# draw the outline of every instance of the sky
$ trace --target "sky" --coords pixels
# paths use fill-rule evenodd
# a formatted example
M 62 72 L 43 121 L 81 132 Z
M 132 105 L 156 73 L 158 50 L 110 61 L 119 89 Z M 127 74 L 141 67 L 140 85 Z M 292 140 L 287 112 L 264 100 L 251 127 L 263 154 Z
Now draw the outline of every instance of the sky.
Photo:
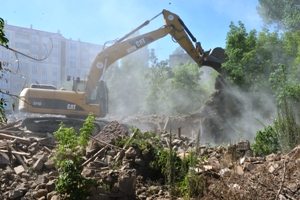
M 217 47 L 225 47 L 227 34 L 229 30 L 229 26 L 232 21 L 236 26 L 240 20 L 249 32 L 251 29 L 261 30 L 263 24 L 256 10 L 256 6 L 258 6 L 258 0 L 216 0 L 212 1 L 204 0 L 84 0 L 16 0 L 10 1 L 4 0 L 0 0 L 0 17 L 4 19 L 7 23 L 11 25 L 30 28 L 30 25 L 34 29 L 56 33 L 59 30 L 62 36 L 67 39 L 80 40 L 84 42 L 92 43 L 102 45 L 107 41 L 120 38 L 144 22 L 158 14 L 164 9 L 168 10 L 178 15 L 201 45 L 204 50 L 208 50 Z M 153 48 L 159 60 L 168 59 L 168 56 L 174 52 L 178 45 L 172 41 L 171 36 L 169 35 L 152 43 L 148 48 Z M 156 30 L 164 25 L 164 20 L 161 14 L 147 26 L 140 30 L 141 34 Z

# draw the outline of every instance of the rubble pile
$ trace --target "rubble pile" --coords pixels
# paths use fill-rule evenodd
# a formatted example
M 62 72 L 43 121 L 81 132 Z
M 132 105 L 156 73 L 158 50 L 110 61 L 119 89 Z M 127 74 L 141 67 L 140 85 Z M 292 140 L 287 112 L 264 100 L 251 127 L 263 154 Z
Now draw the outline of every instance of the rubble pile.
M 300 199 L 300 145 L 288 154 L 284 155 L 278 155 L 272 154 L 265 157 L 255 157 L 247 140 L 226 146 L 213 147 L 208 144 L 196 146 L 194 140 L 185 136 L 179 131 L 172 135 L 172 148 L 177 151 L 180 157 L 184 157 L 190 152 L 199 152 L 198 157 L 201 162 L 192 168 L 196 176 L 202 177 L 205 182 L 202 194 L 199 194 L 199 198 L 204 199 L 243 199 Z M 128 132 L 117 121 L 113 121 L 109 125 L 105 126 L 99 134 L 92 136 L 83 159 L 82 167 L 84 166 L 82 173 L 85 177 L 95 178 L 98 183 L 97 187 L 92 188 L 92 196 L 87 199 L 113 199 L 117 200 L 126 199 L 171 199 L 168 188 L 161 183 L 164 178 L 161 173 L 149 167 L 150 157 L 135 144 L 122 147 L 115 146 L 115 140 L 121 137 L 128 136 Z M 51 134 L 33 133 L 21 129 L 17 122 L 0 128 L 0 199 L 20 199 L 24 200 L 39 199 L 56 200 L 60 198 L 55 189 L 55 183 L 58 178 L 59 174 L 52 159 L 55 149 L 56 142 Z M 160 133 L 160 144 L 167 148 L 169 144 L 170 133 L 166 131 Z M 133 132 L 129 137 L 135 137 Z M 158 135 L 153 133 L 153 138 Z

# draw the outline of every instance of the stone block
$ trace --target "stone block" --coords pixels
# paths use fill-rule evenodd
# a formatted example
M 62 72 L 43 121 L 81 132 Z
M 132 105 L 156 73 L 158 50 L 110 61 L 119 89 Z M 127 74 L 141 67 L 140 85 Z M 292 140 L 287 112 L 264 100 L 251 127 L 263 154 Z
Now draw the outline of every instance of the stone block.
M 250 142 L 248 140 L 244 140 L 239 142 L 238 142 L 237 146 L 237 150 L 240 151 L 245 151 L 250 150 Z
M 19 175 L 20 174 L 24 172 L 25 170 L 23 166 L 21 165 L 18 166 L 14 168 L 15 173 Z

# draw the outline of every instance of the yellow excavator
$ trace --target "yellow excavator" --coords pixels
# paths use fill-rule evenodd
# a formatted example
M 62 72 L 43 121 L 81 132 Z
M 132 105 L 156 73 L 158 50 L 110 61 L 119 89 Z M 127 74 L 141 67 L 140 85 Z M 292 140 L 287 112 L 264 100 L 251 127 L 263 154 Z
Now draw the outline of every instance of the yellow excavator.
M 186 26 L 179 16 L 167 10 L 163 11 L 151 19 L 146 21 L 123 37 L 117 40 L 111 46 L 105 47 L 96 57 L 93 62 L 88 76 L 86 81 L 78 79 L 73 79 L 72 91 L 60 90 L 47 86 L 33 84 L 31 88 L 26 88 L 20 93 L 19 111 L 29 113 L 50 114 L 67 116 L 65 117 L 46 117 L 28 118 L 23 121 L 22 125 L 33 131 L 57 130 L 58 125 L 61 121 L 71 126 L 81 125 L 81 123 L 91 112 L 96 117 L 105 117 L 108 111 L 108 91 L 106 83 L 103 80 L 104 75 L 109 66 L 119 59 L 126 56 L 155 41 L 169 34 L 186 52 L 199 66 L 209 66 L 222 73 L 221 65 L 224 60 L 224 50 L 219 47 L 208 51 L 204 51 L 199 43 Z M 150 23 L 150 22 L 161 14 L 164 16 L 165 25 L 158 29 L 148 33 L 131 38 L 129 37 L 134 33 Z M 96 124 L 96 132 L 100 130 L 106 123 L 100 120 Z

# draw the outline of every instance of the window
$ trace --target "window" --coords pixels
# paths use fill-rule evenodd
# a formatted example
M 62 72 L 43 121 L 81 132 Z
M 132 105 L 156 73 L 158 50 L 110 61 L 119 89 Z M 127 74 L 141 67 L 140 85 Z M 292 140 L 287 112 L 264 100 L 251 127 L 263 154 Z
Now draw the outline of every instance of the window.
M 43 81 L 47 81 L 47 75 L 42 75 L 42 79 Z
M 82 70 L 81 73 L 81 77 L 86 77 L 88 74 L 88 70 Z
M 58 58 L 56 57 L 52 57 L 52 63 L 58 63 Z
M 88 64 L 87 61 L 82 61 L 82 67 L 86 68 L 87 66 L 88 68 Z
M 74 58 L 78 57 L 77 56 L 76 52 L 70 52 L 70 57 Z
M 52 81 L 57 81 L 58 80 L 57 76 L 52 76 Z
M 77 73 L 76 74 L 76 69 L 69 69 L 69 72 L 70 76 L 76 77 Z
M 10 39 L 10 32 L 6 31 L 5 32 L 5 37 L 9 39 Z
M 18 42 L 16 42 L 15 45 L 16 48 L 27 49 L 29 49 L 29 44 L 22 43 Z
M 32 74 L 37 74 L 38 72 L 38 66 L 37 65 L 33 65 L 32 68 Z
M 3 80 L 1 84 L 2 88 L 4 88 L 9 89 L 9 85 L 8 81 L 4 80 Z
M 53 54 L 58 54 L 59 52 L 57 48 L 53 48 L 52 51 Z
M 77 66 L 76 61 L 72 60 L 70 62 L 70 67 L 76 67 Z
M 53 39 L 52 41 L 54 45 L 59 45 L 59 40 L 57 39 Z
M 44 53 L 48 53 L 48 49 L 44 46 L 42 48 L 42 52 Z
M 8 51 L 2 51 L 1 56 L 3 59 L 9 59 L 10 55 L 10 52 Z
M 32 51 L 38 51 L 38 46 L 36 45 L 32 45 L 31 48 Z
M 36 74 L 32 74 L 32 79 L 37 80 L 38 79 L 38 75 Z M 34 82 L 33 80 L 32 82 Z
M 28 34 L 24 34 L 22 33 L 16 32 L 15 37 L 19 39 L 23 39 L 28 40 L 29 39 L 29 35 Z
M 46 66 L 42 66 L 42 70 L 43 72 L 47 72 L 47 67 Z
M 86 59 L 87 57 L 88 59 L 88 54 L 86 53 L 82 53 L 82 58 Z
M 43 37 L 42 40 L 43 43 L 48 43 L 49 42 L 49 38 Z
M 5 79 L 9 79 L 10 77 L 10 73 L 6 72 L 4 72 L 3 75 L 3 77 L 1 78 Z
M 29 68 L 29 64 L 28 63 L 20 62 L 19 67 L 20 65 L 20 69 L 25 70 L 27 71 Z
M 70 45 L 70 49 L 76 49 L 77 48 L 77 44 L 73 42 L 71 42 Z
M 37 65 L 32 65 L 32 70 L 37 70 Z
M 31 40 L 34 42 L 38 42 L 38 37 L 36 36 L 32 36 Z
M 52 70 L 54 72 L 58 72 L 58 67 L 53 67 Z

